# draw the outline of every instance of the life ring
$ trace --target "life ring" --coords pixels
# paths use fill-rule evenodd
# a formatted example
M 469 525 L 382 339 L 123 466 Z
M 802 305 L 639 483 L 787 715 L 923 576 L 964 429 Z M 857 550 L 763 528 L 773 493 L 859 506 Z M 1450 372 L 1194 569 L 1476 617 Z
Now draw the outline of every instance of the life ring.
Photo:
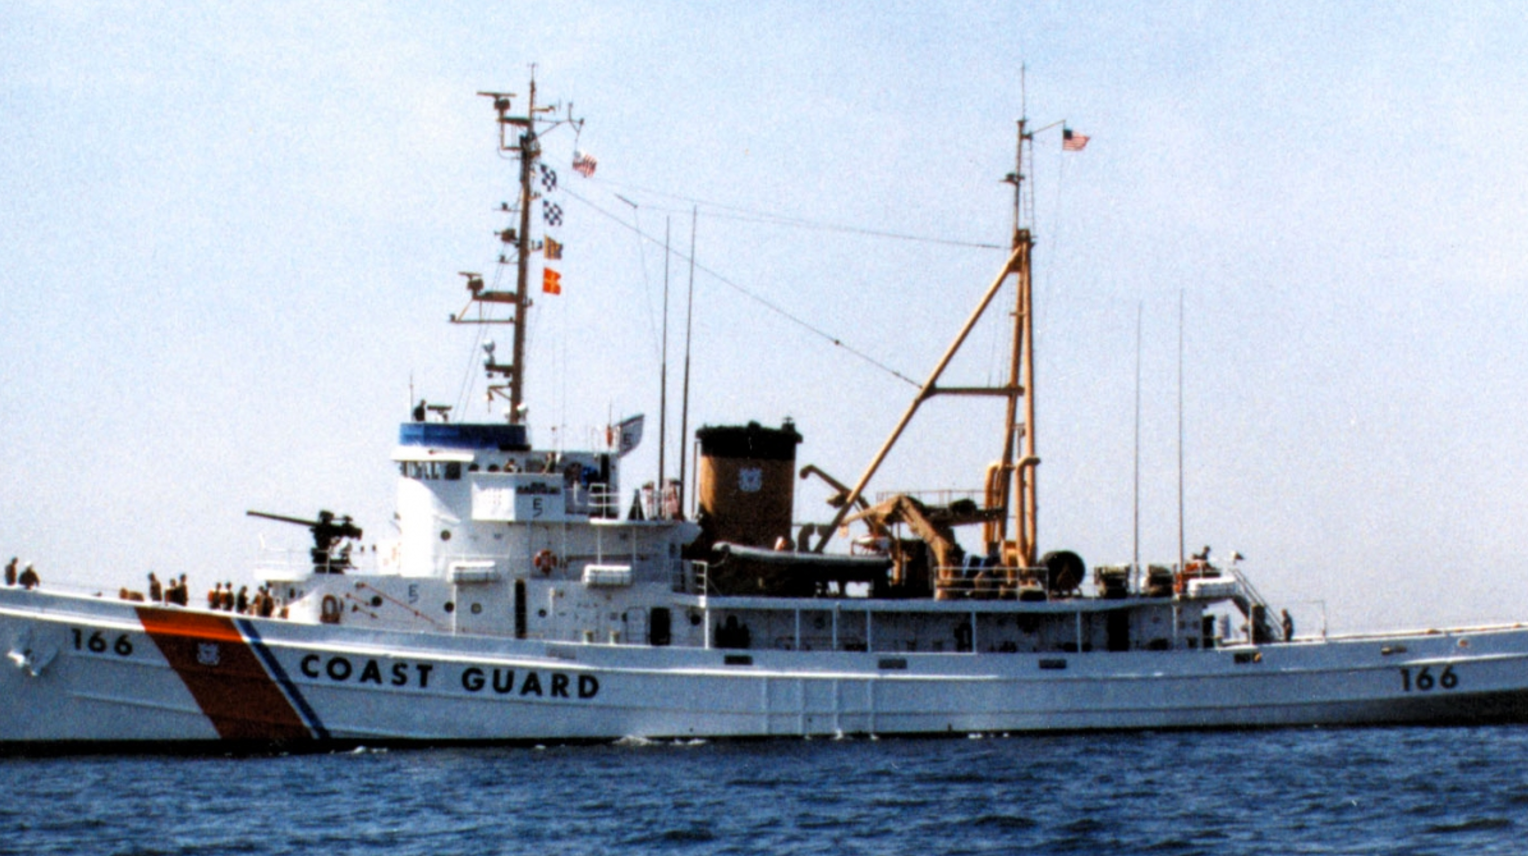
M 558 560 L 555 554 L 549 549 L 543 549 L 534 556 L 533 563 L 535 568 L 545 574 L 549 574 L 558 564 Z
M 325 595 L 321 603 L 321 610 L 320 621 L 324 624 L 340 624 L 344 608 L 338 599 L 333 594 Z

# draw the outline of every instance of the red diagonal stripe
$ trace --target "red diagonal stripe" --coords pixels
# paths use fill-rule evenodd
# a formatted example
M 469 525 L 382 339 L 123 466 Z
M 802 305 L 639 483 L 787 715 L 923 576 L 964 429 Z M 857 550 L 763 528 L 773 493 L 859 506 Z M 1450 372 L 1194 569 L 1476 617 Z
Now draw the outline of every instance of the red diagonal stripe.
M 136 608 L 142 625 L 223 739 L 286 741 L 311 739 L 311 732 L 238 631 L 231 617 L 148 607 Z

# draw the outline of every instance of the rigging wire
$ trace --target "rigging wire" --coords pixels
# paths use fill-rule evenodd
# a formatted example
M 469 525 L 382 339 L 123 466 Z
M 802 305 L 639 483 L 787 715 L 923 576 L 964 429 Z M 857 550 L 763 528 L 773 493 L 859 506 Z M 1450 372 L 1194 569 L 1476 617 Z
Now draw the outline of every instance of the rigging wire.
M 559 385 L 558 394 L 559 413 L 554 435 L 556 449 L 559 453 L 568 447 L 568 405 L 570 398 L 568 394 L 569 355 L 569 343 L 573 338 L 569 332 L 569 312 L 564 310 L 556 313 L 561 328 L 557 344 L 558 355 L 557 376 Z
M 596 179 L 596 183 L 610 187 L 627 189 L 679 201 L 694 206 L 704 204 L 710 209 L 709 216 L 716 219 L 729 219 L 743 222 L 764 223 L 797 228 L 830 231 L 922 243 L 980 249 L 1003 250 L 1007 248 L 997 244 L 930 237 L 813 220 L 804 218 L 745 208 L 620 182 Z
M 1064 220 L 1064 183 L 1067 159 L 1064 155 L 1057 158 L 1056 202 L 1052 209 L 1051 218 L 1054 225 L 1050 233 L 1050 252 L 1044 254 L 1044 269 L 1040 278 L 1040 302 L 1035 310 L 1038 329 L 1036 335 L 1037 340 L 1047 327 L 1052 292 L 1051 287 L 1056 260 L 1060 256 L 1061 224 Z M 1030 204 L 1034 205 L 1033 196 Z
M 833 335 L 700 263 L 678 250 L 672 252 L 682 260 L 692 263 L 695 268 L 805 330 L 892 376 L 916 388 L 922 387 L 919 383 L 871 356 L 845 343 L 839 338 Z M 567 187 L 564 192 L 622 227 L 636 232 L 639 239 L 656 243 L 656 239 L 629 225 L 604 208 Z
M 641 267 L 643 280 L 643 296 L 646 307 L 650 338 L 654 348 L 654 355 L 655 362 L 659 357 L 659 335 L 657 329 L 652 302 L 652 292 L 645 260 L 645 243 L 642 239 L 643 234 L 640 227 L 640 216 L 639 207 L 637 203 L 616 193 L 616 198 L 630 206 L 633 213 L 634 231 L 637 237 L 637 244 L 639 252 L 639 263 Z

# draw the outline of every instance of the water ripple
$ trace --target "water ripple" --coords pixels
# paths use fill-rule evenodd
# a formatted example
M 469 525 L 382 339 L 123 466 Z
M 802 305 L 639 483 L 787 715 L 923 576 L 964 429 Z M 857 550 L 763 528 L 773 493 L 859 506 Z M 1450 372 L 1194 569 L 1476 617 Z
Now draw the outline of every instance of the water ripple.
M 936 740 L 824 740 L 678 745 L 631 741 L 592 747 L 458 749 L 235 758 L 108 757 L 0 760 L 0 854 L 104 853 L 125 856 L 348 854 L 537 853 L 875 854 L 1115 853 L 1130 854 L 1519 852 L 1518 830 L 1528 823 L 1528 789 L 1520 775 L 1528 728 L 1309 729 L 1259 732 L 1119 734 Z

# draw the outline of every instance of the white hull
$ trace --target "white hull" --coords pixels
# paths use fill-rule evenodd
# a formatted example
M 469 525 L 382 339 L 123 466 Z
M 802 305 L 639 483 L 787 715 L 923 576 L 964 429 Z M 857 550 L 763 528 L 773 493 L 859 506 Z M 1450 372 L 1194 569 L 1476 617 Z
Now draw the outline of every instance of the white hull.
M 661 738 L 1001 732 L 1108 729 L 1206 728 L 1528 720 L 1528 628 L 1479 628 L 1202 650 L 1065 653 L 900 653 L 709 649 L 556 643 L 437 633 L 405 633 L 287 622 L 9 590 L 0 591 L 0 636 L 9 656 L 0 673 L 0 696 L 7 700 L 0 742 L 9 751 L 76 744 L 191 744 L 210 742 L 319 748 L 350 744 L 610 740 L 630 736 Z

